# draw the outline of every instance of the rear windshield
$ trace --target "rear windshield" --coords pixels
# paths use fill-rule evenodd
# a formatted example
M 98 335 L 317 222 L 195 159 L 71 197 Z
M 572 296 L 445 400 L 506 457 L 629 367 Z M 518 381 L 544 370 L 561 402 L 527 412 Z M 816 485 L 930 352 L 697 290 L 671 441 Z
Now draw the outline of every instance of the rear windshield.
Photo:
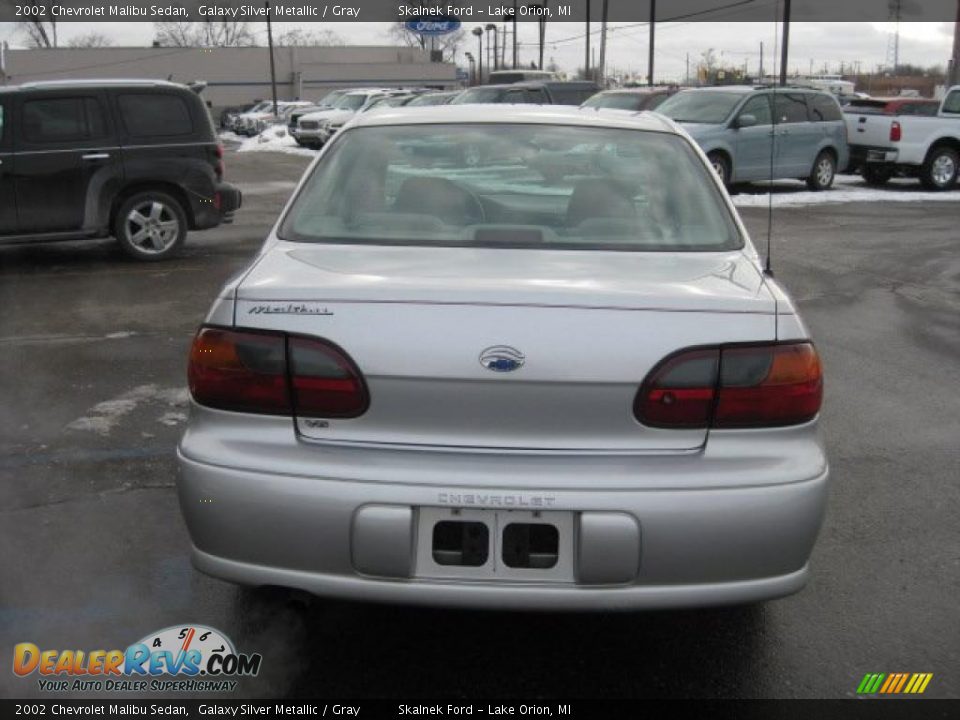
M 730 115 L 743 96 L 742 94 L 711 91 L 700 91 L 695 90 L 677 93 L 665 101 L 658 107 L 657 111 L 678 122 L 717 124 L 724 122 Z
M 433 124 L 356 128 L 341 135 L 314 170 L 281 223 L 280 237 L 301 242 L 645 251 L 717 251 L 742 248 L 742 240 L 712 176 L 685 139 L 674 135 L 634 130 L 523 124 Z

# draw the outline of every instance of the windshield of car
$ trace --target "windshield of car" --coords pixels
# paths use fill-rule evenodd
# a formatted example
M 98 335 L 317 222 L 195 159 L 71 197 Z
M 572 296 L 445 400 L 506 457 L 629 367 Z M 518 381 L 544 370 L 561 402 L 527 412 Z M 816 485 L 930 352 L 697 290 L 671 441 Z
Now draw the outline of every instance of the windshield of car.
M 686 140 L 676 135 L 627 129 L 503 123 L 499 124 L 436 124 L 359 127 L 342 134 L 314 170 L 281 223 L 280 237 L 301 242 L 646 251 L 718 251 L 742 247 L 742 239 L 711 173 Z
M 496 102 L 502 95 L 504 91 L 502 88 L 480 87 L 482 88 L 473 88 L 466 90 L 452 100 L 450 104 L 475 104 Z
M 345 93 L 339 90 L 335 90 L 330 92 L 320 100 L 317 104 L 322 106 L 331 107 L 335 105 L 336 103 Z
M 743 94 L 711 91 L 694 91 L 676 93 L 657 107 L 656 111 L 678 122 L 717 124 L 724 122 L 730 115 L 735 107 L 743 97 Z
M 363 106 L 368 99 L 368 95 L 345 95 L 337 101 L 334 106 L 336 109 L 351 110 L 356 110 Z
M 583 103 L 583 107 L 604 108 L 630 110 L 636 110 L 641 107 L 642 97 L 641 95 L 630 93 L 600 93 L 589 98 Z

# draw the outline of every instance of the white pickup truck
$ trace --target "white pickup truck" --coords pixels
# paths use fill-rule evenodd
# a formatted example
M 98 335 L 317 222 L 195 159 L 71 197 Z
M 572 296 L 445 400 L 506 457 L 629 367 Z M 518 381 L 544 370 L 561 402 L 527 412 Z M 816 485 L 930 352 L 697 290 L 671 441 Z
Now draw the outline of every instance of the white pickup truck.
M 960 169 L 960 86 L 954 86 L 947 93 L 936 116 L 921 116 L 845 113 L 850 151 L 850 171 L 859 171 L 870 185 L 882 185 L 894 176 L 917 177 L 926 189 L 937 191 L 949 190 L 956 184 Z

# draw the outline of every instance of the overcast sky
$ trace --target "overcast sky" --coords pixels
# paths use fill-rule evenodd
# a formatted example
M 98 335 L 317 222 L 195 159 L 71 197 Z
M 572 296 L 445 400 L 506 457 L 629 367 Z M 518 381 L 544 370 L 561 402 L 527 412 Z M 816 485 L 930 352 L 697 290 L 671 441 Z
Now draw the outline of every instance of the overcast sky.
M 775 23 L 746 23 L 677 22 L 657 24 L 656 80 L 662 81 L 683 79 L 688 52 L 692 68 L 704 50 L 713 48 L 726 64 L 742 67 L 746 61 L 749 72 L 756 73 L 762 41 L 765 45 L 765 69 L 770 72 L 774 58 Z M 830 72 L 837 71 L 841 62 L 849 65 L 860 60 L 863 71 L 885 62 L 890 32 L 887 23 L 797 23 L 791 24 L 790 69 L 805 73 L 822 71 L 824 63 L 829 63 Z M 900 62 L 925 66 L 946 64 L 951 52 L 954 23 L 900 23 Z M 646 25 L 611 23 L 608 39 L 608 68 L 640 74 L 646 73 L 648 33 Z M 71 37 L 96 31 L 107 35 L 116 46 L 146 46 L 151 44 L 154 34 L 152 22 L 108 23 L 71 23 L 60 23 L 60 42 L 64 46 Z M 584 62 L 583 23 L 548 23 L 545 63 L 553 59 L 564 70 L 572 72 Z M 296 27 L 333 30 L 348 44 L 393 44 L 387 33 L 390 23 L 340 23 L 320 24 L 274 23 L 275 33 Z M 520 59 L 525 65 L 537 57 L 537 23 L 519 23 Z M 23 46 L 23 37 L 14 23 L 0 23 L 0 41 L 7 40 L 12 47 Z M 266 40 L 265 23 L 250 23 L 264 44 Z M 476 53 L 476 37 L 468 36 L 462 49 Z M 595 33 L 591 44 L 599 53 L 599 36 Z M 594 23 L 593 29 L 599 32 L 599 23 Z

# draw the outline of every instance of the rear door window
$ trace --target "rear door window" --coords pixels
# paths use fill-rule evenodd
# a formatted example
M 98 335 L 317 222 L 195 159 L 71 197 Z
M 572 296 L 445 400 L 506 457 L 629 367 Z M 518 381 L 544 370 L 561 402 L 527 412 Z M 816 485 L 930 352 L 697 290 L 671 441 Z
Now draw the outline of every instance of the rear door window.
M 837 103 L 831 98 L 825 95 L 816 95 L 808 96 L 808 100 L 810 109 L 810 119 L 815 122 L 824 122 L 842 120 L 842 113 Z
M 104 137 L 108 134 L 106 118 L 100 103 L 97 99 L 89 97 L 57 97 L 24 101 L 22 114 L 23 126 L 23 137 L 27 142 L 40 144 L 90 140 Z
M 787 93 L 777 92 L 774 96 L 774 105 L 776 122 L 779 124 L 802 123 L 808 122 L 808 113 L 807 106 L 804 94 L 800 93 Z
M 193 132 L 193 124 L 189 108 L 183 98 L 173 94 L 157 93 L 130 93 L 119 95 L 118 102 L 122 121 L 129 134 L 136 137 L 165 137 L 189 135 Z

